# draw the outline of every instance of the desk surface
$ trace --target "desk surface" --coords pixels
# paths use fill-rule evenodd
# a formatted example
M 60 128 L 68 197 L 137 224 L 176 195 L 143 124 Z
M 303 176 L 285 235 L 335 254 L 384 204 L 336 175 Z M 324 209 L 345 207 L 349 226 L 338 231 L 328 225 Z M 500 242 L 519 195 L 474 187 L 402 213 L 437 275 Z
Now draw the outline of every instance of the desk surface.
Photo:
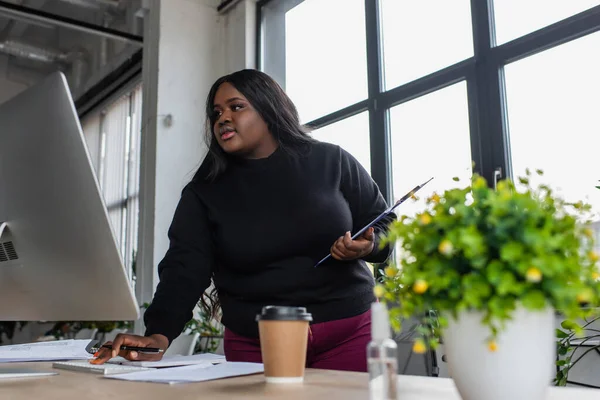
M 304 384 L 265 384 L 263 374 L 198 383 L 172 385 L 153 383 L 144 383 L 121 381 L 103 378 L 91 373 L 52 369 L 51 363 L 28 363 L 26 364 L 1 364 L 0 369 L 22 368 L 57 371 L 60 375 L 43 378 L 12 380 L 0 380 L 0 397 L 13 400 L 21 400 L 42 399 L 46 400 L 87 399 L 101 400 L 106 399 L 128 400 L 133 399 L 157 400 L 172 399 L 182 400 L 203 398 L 210 399 L 273 399 L 277 398 L 314 400 L 321 399 L 368 400 L 368 374 L 362 373 L 307 369 Z M 405 400 L 461 400 L 452 380 L 444 378 L 434 378 L 410 376 L 399 376 L 400 399 Z M 568 399 L 589 400 L 600 398 L 600 390 L 572 388 L 560 388 L 550 387 L 548 400 L 564 400 Z

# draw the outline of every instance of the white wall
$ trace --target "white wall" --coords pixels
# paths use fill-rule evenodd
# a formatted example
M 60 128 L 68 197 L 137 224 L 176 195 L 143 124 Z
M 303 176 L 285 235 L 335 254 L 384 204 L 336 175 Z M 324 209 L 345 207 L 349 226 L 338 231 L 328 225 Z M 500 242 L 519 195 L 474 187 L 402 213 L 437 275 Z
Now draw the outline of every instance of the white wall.
M 160 46 L 158 84 L 157 127 L 156 190 L 156 219 L 155 232 L 157 239 L 154 250 L 155 260 L 161 259 L 168 246 L 166 230 L 170 223 L 182 189 L 191 178 L 206 154 L 204 138 L 204 106 L 206 95 L 213 81 L 218 78 L 222 69 L 220 61 L 222 54 L 220 21 L 213 8 L 191 0 L 175 0 L 179 5 L 171 5 L 172 0 L 168 0 L 170 6 L 161 9 L 161 42 L 165 44 Z M 162 122 L 168 115 L 172 116 L 172 126 L 168 126 Z
M 191 178 L 206 154 L 206 147 L 204 143 L 204 104 L 206 95 L 212 83 L 223 71 L 223 23 L 216 11 L 216 3 L 203 0 L 151 0 L 146 14 L 143 76 L 144 100 L 142 119 L 142 138 L 140 192 L 140 225 L 139 264 L 136 289 L 139 304 L 151 301 L 155 288 L 158 283 L 157 266 L 168 248 L 167 232 L 183 187 Z M 141 331 L 141 326 L 136 326 L 137 331 Z
M 141 203 L 140 224 L 139 265 L 136 288 L 138 301 L 142 304 L 151 300 L 158 281 L 157 266 L 168 248 L 167 233 L 183 188 L 190 180 L 206 154 L 204 109 L 206 97 L 211 86 L 218 77 L 236 70 L 254 66 L 255 0 L 242 0 L 225 15 L 219 15 L 216 10 L 219 0 L 150 0 L 145 20 L 143 84 L 144 88 L 144 110 L 142 118 L 142 156 L 140 198 Z M 138 323 L 135 331 L 140 332 L 144 329 Z
M 224 59 L 224 73 L 230 73 L 243 68 L 255 68 L 256 40 L 256 4 L 255 0 L 242 0 L 227 12 L 223 18 L 224 28 L 224 44 L 225 48 Z

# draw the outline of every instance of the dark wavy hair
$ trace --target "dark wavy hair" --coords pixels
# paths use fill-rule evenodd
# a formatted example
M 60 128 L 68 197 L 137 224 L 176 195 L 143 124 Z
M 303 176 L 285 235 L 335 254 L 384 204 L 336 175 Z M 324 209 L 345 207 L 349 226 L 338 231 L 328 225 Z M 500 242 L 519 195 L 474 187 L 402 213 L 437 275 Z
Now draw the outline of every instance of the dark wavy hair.
M 203 163 L 194 178 L 211 182 L 215 180 L 227 169 L 230 157 L 220 146 L 215 137 L 213 130 L 218 117 L 214 114 L 214 101 L 217 90 L 224 83 L 230 83 L 245 97 L 265 122 L 270 133 L 275 139 L 280 149 L 291 155 L 299 156 L 308 151 L 309 145 L 315 141 L 308 133 L 310 129 L 300 124 L 298 113 L 294 104 L 277 82 L 267 74 L 254 69 L 244 69 L 219 78 L 212 86 L 209 92 L 206 103 L 206 138 L 209 150 Z M 211 316 L 217 318 L 220 307 L 216 286 L 209 292 L 205 292 L 200 300 L 200 304 L 206 313 Z

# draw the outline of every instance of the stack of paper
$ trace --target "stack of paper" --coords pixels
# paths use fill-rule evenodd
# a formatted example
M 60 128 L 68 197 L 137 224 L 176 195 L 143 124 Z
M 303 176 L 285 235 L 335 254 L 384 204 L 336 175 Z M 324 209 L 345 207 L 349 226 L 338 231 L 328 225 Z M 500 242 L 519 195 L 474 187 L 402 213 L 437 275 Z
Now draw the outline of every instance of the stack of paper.
M 83 359 L 88 359 L 93 357 L 86 351 L 86 347 L 91 340 L 58 340 L 60 341 L 42 342 L 38 342 L 25 344 L 0 346 L 0 363 L 13 362 L 44 361 L 53 361 Z
M 152 382 L 173 384 L 180 383 L 200 382 L 205 381 L 230 377 L 262 373 L 264 370 L 263 364 L 240 362 L 225 362 L 217 365 L 207 364 L 201 364 L 170 368 L 159 369 L 106 376 L 106 378 L 133 381 Z

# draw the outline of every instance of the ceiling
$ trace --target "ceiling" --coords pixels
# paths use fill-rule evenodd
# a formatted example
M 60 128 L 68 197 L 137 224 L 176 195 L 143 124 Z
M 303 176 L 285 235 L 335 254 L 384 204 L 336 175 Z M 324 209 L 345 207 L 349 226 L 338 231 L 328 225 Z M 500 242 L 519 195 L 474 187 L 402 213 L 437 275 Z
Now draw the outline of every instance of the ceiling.
M 8 81 L 28 87 L 52 72 L 59 70 L 65 72 L 75 99 L 85 95 L 99 86 L 106 83 L 106 79 L 132 60 L 136 55 L 141 59 L 141 44 L 143 33 L 143 11 L 141 7 L 142 0 L 0 0 L 0 81 Z

